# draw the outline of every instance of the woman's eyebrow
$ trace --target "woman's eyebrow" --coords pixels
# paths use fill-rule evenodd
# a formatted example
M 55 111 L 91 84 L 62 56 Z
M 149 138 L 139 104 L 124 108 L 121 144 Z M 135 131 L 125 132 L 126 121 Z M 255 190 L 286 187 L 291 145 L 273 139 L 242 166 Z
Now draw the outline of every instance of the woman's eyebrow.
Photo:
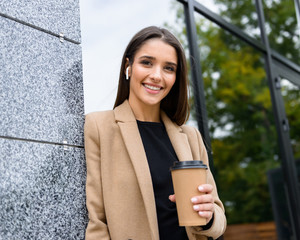
M 142 56 L 140 56 L 139 59 L 146 58 L 151 60 L 155 60 L 156 58 L 152 56 L 144 55 Z
M 144 58 L 152 60 L 156 60 L 156 58 L 152 56 L 144 55 L 142 56 L 140 56 L 139 59 L 143 59 Z M 177 64 L 176 63 L 167 61 L 166 63 L 171 65 L 175 65 L 173 66 L 177 67 Z

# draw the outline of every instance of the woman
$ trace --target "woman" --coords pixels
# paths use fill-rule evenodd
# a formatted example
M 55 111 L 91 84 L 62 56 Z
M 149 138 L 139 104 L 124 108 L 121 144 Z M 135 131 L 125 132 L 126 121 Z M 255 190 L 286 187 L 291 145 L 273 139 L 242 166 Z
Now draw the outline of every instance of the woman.
M 89 213 L 89 221 L 86 231 L 86 240 L 115 239 L 158 240 L 175 239 L 205 239 L 209 236 L 216 238 L 223 234 L 226 224 L 223 205 L 219 199 L 214 181 L 210 171 L 208 171 L 208 183 L 203 185 L 199 186 L 199 196 L 195 196 L 191 200 L 193 208 L 202 217 L 207 218 L 207 225 L 192 227 L 179 227 L 176 209 L 176 198 L 173 193 L 172 182 L 169 167 L 176 161 L 199 159 L 208 164 L 207 154 L 200 135 L 196 129 L 183 125 L 187 120 L 189 112 L 188 103 L 187 70 L 184 52 L 179 42 L 169 31 L 155 27 L 148 27 L 137 33 L 132 39 L 126 49 L 122 61 L 119 80 L 119 85 L 114 110 L 87 114 L 85 125 L 85 144 L 87 167 L 87 180 L 86 184 L 87 206 Z

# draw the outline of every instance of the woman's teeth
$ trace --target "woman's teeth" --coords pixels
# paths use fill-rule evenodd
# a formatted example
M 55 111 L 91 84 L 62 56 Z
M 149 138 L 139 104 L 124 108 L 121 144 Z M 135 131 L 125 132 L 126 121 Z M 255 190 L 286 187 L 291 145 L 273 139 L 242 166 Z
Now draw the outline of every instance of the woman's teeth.
M 157 87 L 145 84 L 144 86 L 147 88 L 151 89 L 152 90 L 156 90 L 157 91 L 161 89 L 160 87 Z

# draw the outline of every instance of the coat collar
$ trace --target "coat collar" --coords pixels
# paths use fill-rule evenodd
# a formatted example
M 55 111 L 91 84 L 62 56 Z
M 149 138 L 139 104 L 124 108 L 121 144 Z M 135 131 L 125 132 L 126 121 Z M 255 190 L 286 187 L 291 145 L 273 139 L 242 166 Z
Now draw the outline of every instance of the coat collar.
M 188 140 L 187 135 L 183 132 L 182 128 L 170 120 L 166 113 L 163 111 L 161 111 L 161 117 L 173 147 L 178 157 L 179 161 L 189 160 L 193 160 L 191 149 Z M 128 100 L 125 100 L 123 103 L 114 109 L 115 117 L 117 123 L 121 124 L 127 124 L 135 126 L 135 133 L 130 132 L 130 134 L 137 134 L 139 139 L 141 140 L 139 134 L 135 116 L 129 104 Z M 128 139 L 124 139 L 125 142 L 131 142 L 132 137 Z
M 169 137 L 173 147 L 180 162 L 181 161 L 192 160 L 193 158 L 191 149 L 188 140 L 187 135 L 183 132 L 182 128 L 170 120 L 168 116 L 167 116 L 165 112 L 161 111 L 161 118 L 164 124 Z
M 134 114 L 129 104 L 128 99 L 126 101 L 114 109 L 115 119 L 120 128 L 121 133 L 137 176 L 137 178 L 143 199 L 150 226 L 152 237 L 152 239 L 159 239 L 156 211 L 155 201 L 151 176 L 146 156 Z M 182 128 L 171 121 L 166 114 L 162 110 L 161 114 L 161 118 L 164 124 L 169 137 L 177 156 L 180 161 L 187 160 L 192 160 L 192 154 L 186 134 L 182 132 Z

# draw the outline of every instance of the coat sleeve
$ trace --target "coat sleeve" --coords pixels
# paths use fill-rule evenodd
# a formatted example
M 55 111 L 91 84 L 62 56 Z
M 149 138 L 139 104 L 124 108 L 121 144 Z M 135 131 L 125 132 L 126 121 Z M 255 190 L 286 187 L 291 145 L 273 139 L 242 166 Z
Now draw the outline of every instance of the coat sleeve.
M 86 189 L 86 204 L 88 211 L 89 220 L 86 231 L 86 240 L 97 240 L 101 239 L 106 240 L 110 239 L 108 228 L 106 222 L 105 211 L 103 202 L 103 198 L 101 182 L 101 169 L 100 158 L 101 160 L 100 141 L 99 130 L 96 123 L 96 117 L 92 114 L 87 114 L 85 121 L 84 132 L 85 146 L 85 150 L 87 170 Z
M 203 236 L 211 237 L 215 239 L 221 236 L 225 232 L 226 228 L 227 221 L 226 220 L 224 207 L 219 197 L 217 192 L 217 188 L 212 174 L 209 168 L 208 169 L 207 182 L 212 185 L 214 189 L 212 193 L 215 200 L 214 205 L 214 219 L 212 225 L 209 229 L 205 230 L 202 229 L 201 226 L 191 227 L 187 227 L 187 231 L 188 235 L 194 235 L 195 239 L 203 239 Z M 186 131 L 188 136 L 194 158 L 201 160 L 209 166 L 208 155 L 200 133 L 197 129 L 191 127 L 187 127 Z

